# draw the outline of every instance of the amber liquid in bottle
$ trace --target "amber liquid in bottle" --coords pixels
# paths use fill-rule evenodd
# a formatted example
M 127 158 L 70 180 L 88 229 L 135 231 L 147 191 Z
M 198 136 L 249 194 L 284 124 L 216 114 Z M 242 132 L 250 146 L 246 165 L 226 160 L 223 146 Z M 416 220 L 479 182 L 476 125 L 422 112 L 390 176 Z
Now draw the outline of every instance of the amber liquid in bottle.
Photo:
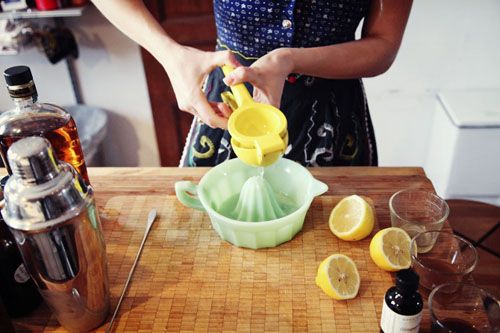
M 0 128 L 0 139 L 1 153 L 4 164 L 10 175 L 11 171 L 7 159 L 7 151 L 12 144 L 18 140 L 28 136 L 42 136 L 49 140 L 56 153 L 58 159 L 66 162 L 72 165 L 84 179 L 87 184 L 90 184 L 82 150 L 75 122 L 70 115 L 62 115 L 43 113 L 32 113 L 29 117 L 19 118 L 5 125 Z M 16 133 L 15 128 L 22 128 L 22 133 Z
M 69 113 L 56 105 L 45 103 L 37 103 L 38 95 L 31 71 L 28 66 L 14 66 L 4 70 L 4 78 L 7 85 L 7 90 L 16 107 L 0 114 L 0 152 L 5 165 L 10 175 L 12 171 L 8 163 L 7 152 L 10 146 L 15 142 L 23 138 L 31 136 L 38 136 L 45 137 L 51 144 L 58 159 L 68 163 L 74 167 L 87 184 L 90 184 L 85 164 L 84 157 L 75 122 Z

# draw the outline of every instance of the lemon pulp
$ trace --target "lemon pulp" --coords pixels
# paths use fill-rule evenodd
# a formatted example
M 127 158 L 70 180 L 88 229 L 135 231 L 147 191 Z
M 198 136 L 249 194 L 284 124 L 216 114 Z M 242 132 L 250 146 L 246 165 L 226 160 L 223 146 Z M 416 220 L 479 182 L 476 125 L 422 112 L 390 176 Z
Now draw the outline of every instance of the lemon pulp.
M 407 268 L 409 268 L 411 263 L 410 252 L 410 246 L 411 240 L 407 233 L 403 229 L 391 227 L 379 231 L 372 239 L 370 246 L 370 255 L 375 264 L 382 269 L 389 271 L 395 271 Z
M 338 300 L 352 299 L 356 296 L 359 290 L 360 280 L 359 274 L 355 263 L 347 256 L 340 254 L 334 254 L 323 260 L 319 267 L 316 278 L 316 284 L 329 296 Z

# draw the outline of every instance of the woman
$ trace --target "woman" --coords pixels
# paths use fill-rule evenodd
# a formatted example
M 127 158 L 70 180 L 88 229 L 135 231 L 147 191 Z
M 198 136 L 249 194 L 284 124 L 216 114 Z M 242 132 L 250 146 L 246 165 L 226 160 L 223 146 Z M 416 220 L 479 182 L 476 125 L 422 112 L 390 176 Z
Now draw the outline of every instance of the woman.
M 274 105 L 282 110 L 288 121 L 289 143 L 284 156 L 309 166 L 348 165 L 378 165 L 375 139 L 361 78 L 379 75 L 390 67 L 398 51 L 413 0 L 214 0 L 215 22 L 218 34 L 217 52 L 207 52 L 180 45 L 168 36 L 147 10 L 141 1 L 123 1 L 93 0 L 95 4 L 113 24 L 151 53 L 165 68 L 175 92 L 179 108 L 194 115 L 199 120 L 194 122 L 186 146 L 182 164 L 193 166 L 213 166 L 234 156 L 226 123 L 232 111 L 221 101 L 220 94 L 232 85 L 243 82 L 252 84 L 254 100 Z M 227 64 L 238 68 L 225 78 L 218 67 Z M 354 40 L 354 32 L 363 18 L 362 39 Z M 205 82 L 205 93 L 200 89 Z

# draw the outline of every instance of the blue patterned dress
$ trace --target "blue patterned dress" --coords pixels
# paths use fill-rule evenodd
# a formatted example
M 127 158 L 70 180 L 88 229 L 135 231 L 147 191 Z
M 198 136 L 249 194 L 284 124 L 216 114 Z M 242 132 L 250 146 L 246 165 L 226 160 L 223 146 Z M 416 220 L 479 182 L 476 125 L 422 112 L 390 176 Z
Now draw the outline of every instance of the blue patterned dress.
M 317 78 L 296 73 L 289 76 L 285 84 L 280 108 L 288 119 L 289 144 L 284 156 L 307 166 L 358 165 L 377 165 L 377 155 L 375 138 L 361 79 L 337 80 Z M 242 64 L 249 65 L 256 59 L 277 48 L 284 47 L 313 47 L 337 44 L 354 40 L 355 31 L 360 21 L 366 16 L 370 4 L 370 0 L 231 0 L 214 0 L 214 9 L 218 38 L 217 50 L 231 49 Z M 214 129 L 194 121 L 180 165 L 199 166 L 213 166 L 235 156 L 230 145 L 230 134 L 222 129 Z M 205 87 L 205 92 L 209 101 L 221 101 L 220 94 L 229 88 L 222 82 L 223 76 L 221 69 L 216 69 L 209 75 Z

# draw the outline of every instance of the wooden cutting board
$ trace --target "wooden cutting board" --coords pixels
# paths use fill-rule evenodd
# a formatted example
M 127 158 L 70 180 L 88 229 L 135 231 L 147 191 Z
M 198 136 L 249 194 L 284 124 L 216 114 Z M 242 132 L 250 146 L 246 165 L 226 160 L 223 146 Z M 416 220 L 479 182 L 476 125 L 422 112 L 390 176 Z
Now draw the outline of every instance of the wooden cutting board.
M 109 246 L 110 274 L 111 281 L 124 281 L 144 230 L 144 218 L 151 207 L 159 207 L 159 219 L 154 226 L 126 300 L 122 307 L 116 327 L 118 331 L 132 330 L 177 331 L 231 331 L 238 330 L 261 331 L 322 331 L 367 332 L 376 327 L 380 313 L 384 291 L 392 284 L 390 275 L 379 270 L 369 259 L 368 252 L 369 239 L 360 242 L 350 243 L 339 241 L 329 231 L 327 222 L 330 211 L 339 198 L 328 196 L 315 200 L 304 225 L 303 231 L 291 241 L 276 248 L 260 250 L 241 249 L 221 240 L 212 229 L 207 214 L 183 207 L 173 196 L 152 197 L 115 197 L 109 201 L 105 211 L 109 219 L 117 222 L 104 227 Z M 320 261 L 336 251 L 350 256 L 357 264 L 363 281 L 359 295 L 355 300 L 347 302 L 335 302 L 324 295 L 314 282 L 316 271 Z M 121 283 L 113 283 L 112 295 L 118 295 L 121 289 Z
M 117 302 L 142 238 L 149 209 L 158 209 L 158 219 L 154 224 L 115 324 L 116 332 L 238 331 L 327 332 L 377 332 L 384 292 L 393 284 L 392 275 L 377 268 L 370 259 L 368 247 L 371 237 L 381 227 L 389 227 L 388 197 L 399 188 L 393 188 L 395 183 L 403 187 L 416 186 L 432 190 L 432 186 L 423 175 L 395 178 L 387 177 L 387 182 L 371 184 L 365 180 L 373 178 L 368 175 L 357 178 L 344 178 L 341 184 L 335 188 L 330 187 L 328 194 L 315 199 L 307 214 L 303 229 L 293 240 L 275 248 L 255 250 L 238 248 L 220 239 L 212 227 L 207 214 L 185 207 L 171 194 L 134 192 L 124 193 L 123 188 L 103 192 L 99 206 L 107 247 L 112 309 Z M 373 233 L 364 240 L 356 242 L 341 241 L 332 235 L 328 227 L 328 217 L 332 208 L 343 196 L 354 193 L 363 194 L 376 208 L 377 224 Z M 351 257 L 357 265 L 361 278 L 360 292 L 354 300 L 336 301 L 326 296 L 315 284 L 314 280 L 318 264 L 331 253 L 342 253 Z M 46 307 L 42 307 L 28 318 L 16 321 L 16 329 L 21 332 L 64 332 Z M 429 320 L 426 310 L 421 332 L 428 332 Z M 128 183 L 128 188 L 138 189 Z M 106 324 L 97 331 L 104 331 Z

